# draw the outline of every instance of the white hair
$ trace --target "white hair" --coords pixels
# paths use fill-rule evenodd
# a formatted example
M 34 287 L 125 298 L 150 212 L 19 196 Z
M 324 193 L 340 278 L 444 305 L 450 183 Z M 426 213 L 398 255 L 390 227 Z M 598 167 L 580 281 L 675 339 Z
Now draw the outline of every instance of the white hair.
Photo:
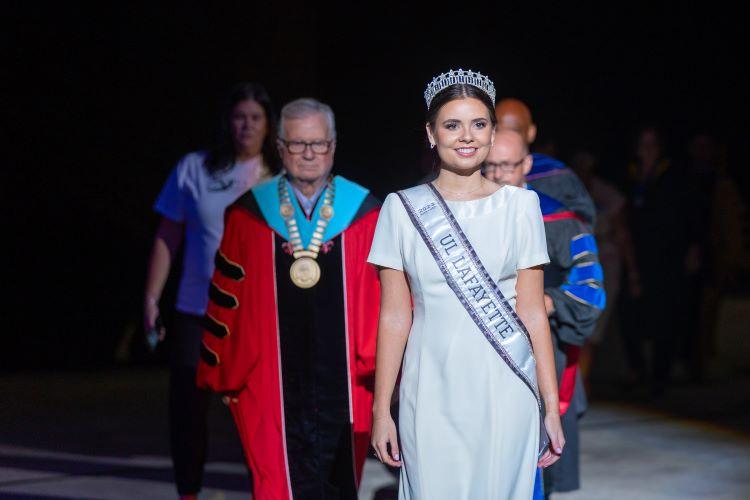
M 330 106 L 312 98 L 300 98 L 286 104 L 282 109 L 278 129 L 279 138 L 284 139 L 285 130 L 284 125 L 286 120 L 298 119 L 321 113 L 325 116 L 328 126 L 330 138 L 335 140 L 336 136 L 335 119 L 334 114 Z

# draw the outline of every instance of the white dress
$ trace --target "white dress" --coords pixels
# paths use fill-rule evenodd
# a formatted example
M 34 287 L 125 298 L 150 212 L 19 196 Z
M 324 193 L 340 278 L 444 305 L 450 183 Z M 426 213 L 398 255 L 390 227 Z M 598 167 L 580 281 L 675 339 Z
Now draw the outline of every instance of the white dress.
M 399 429 L 403 463 L 400 473 L 399 499 L 451 500 L 532 499 L 539 433 L 539 418 L 536 400 L 530 390 L 506 364 L 484 337 L 447 284 L 432 256 L 410 220 L 397 194 L 390 194 L 383 204 L 368 262 L 381 266 L 405 271 L 410 284 L 414 307 L 414 318 L 404 355 L 400 388 Z M 506 185 L 484 199 L 446 202 L 490 274 L 496 279 L 503 294 L 515 308 L 517 270 L 549 262 L 538 196 L 532 191 Z

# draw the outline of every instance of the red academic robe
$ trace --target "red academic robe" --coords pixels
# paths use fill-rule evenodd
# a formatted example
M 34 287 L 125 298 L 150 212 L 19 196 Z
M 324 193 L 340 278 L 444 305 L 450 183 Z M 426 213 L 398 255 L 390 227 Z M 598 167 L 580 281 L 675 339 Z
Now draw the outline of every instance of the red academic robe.
M 321 487 L 317 484 L 321 463 L 335 454 L 337 461 L 349 463 L 331 474 L 350 476 L 342 482 L 357 490 L 369 444 L 380 288 L 375 268 L 366 262 L 379 212 L 379 204 L 370 194 L 355 208 L 351 222 L 322 249 L 318 258 L 322 271 L 321 281 L 310 290 L 299 289 L 290 281 L 289 268 L 293 259 L 282 235 L 269 224 L 258 203 L 265 201 L 249 192 L 227 210 L 224 236 L 216 260 L 216 270 L 212 280 L 197 381 L 198 386 L 234 396 L 230 405 L 253 479 L 254 499 L 287 499 Z M 326 424 L 344 419 L 347 430 L 342 438 L 324 430 Z M 309 451 L 318 446 L 324 451 Z

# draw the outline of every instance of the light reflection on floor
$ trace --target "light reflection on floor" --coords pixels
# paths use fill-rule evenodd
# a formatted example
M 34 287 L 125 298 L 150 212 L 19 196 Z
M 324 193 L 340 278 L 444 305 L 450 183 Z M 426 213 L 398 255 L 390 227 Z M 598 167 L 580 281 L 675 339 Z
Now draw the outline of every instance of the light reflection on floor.
M 2 387 L 16 405 L 12 415 L 7 407 L 0 414 L 0 436 L 14 437 L 14 443 L 0 441 L 0 498 L 19 498 L 174 499 L 176 495 L 171 479 L 171 463 L 166 454 L 166 419 L 163 414 L 166 386 L 150 372 L 121 374 L 111 379 L 71 376 L 64 379 L 39 377 L 6 381 Z M 704 423 L 677 419 L 667 414 L 648 411 L 625 405 L 595 404 L 582 421 L 582 490 L 553 496 L 553 500 L 682 499 L 750 499 L 750 440 L 747 436 Z M 238 454 L 230 451 L 223 460 L 215 458 L 207 466 L 206 485 L 201 499 L 220 500 L 247 499 L 245 469 Z M 384 491 L 395 485 L 395 479 L 376 460 L 368 460 L 360 496 L 361 500 L 372 500 L 379 490 L 379 498 L 394 498 Z M 214 423 L 214 443 L 223 450 L 236 445 L 231 420 L 219 413 Z M 63 406 L 50 395 L 64 394 L 70 404 Z M 116 394 L 106 399 L 102 394 L 112 394 L 112 380 L 120 380 Z M 98 394 L 89 407 L 85 403 L 91 394 Z M 144 406 L 144 394 L 155 403 Z M 734 409 L 744 408 L 738 398 Z M 54 387 L 45 394 L 40 387 Z M 153 392 L 145 394 L 142 387 L 147 387 Z M 696 397 L 696 405 L 706 398 Z M 99 416 L 91 421 L 93 410 Z
M 697 499 L 750 500 L 750 439 L 743 435 L 702 423 L 675 419 L 668 415 L 617 405 L 595 405 L 581 421 L 581 475 L 582 489 L 575 492 L 552 495 L 553 500 L 612 500 L 627 499 L 650 500 Z M 378 489 L 396 484 L 381 464 L 374 460 L 367 464 L 367 475 L 360 493 L 360 500 L 371 500 Z

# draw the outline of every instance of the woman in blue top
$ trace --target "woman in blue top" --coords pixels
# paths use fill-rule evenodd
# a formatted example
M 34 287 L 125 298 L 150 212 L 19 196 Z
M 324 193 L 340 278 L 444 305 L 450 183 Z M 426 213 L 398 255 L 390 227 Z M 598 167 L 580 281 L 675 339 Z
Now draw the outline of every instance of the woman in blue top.
M 270 177 L 276 168 L 276 119 L 269 96 L 261 84 L 244 83 L 235 87 L 229 94 L 222 117 L 219 142 L 212 150 L 189 153 L 181 159 L 171 173 L 153 208 L 162 216 L 156 235 L 147 273 L 144 301 L 144 326 L 147 332 L 157 324 L 160 298 L 177 250 L 184 241 L 184 258 L 176 306 L 176 315 L 171 338 L 169 406 L 171 451 L 177 488 L 181 498 L 195 498 L 201 486 L 207 443 L 207 412 L 210 393 L 196 389 L 195 378 L 202 332 L 201 318 L 207 305 L 209 282 L 213 272 L 215 254 L 219 246 L 223 231 L 225 208 L 254 185 Z

